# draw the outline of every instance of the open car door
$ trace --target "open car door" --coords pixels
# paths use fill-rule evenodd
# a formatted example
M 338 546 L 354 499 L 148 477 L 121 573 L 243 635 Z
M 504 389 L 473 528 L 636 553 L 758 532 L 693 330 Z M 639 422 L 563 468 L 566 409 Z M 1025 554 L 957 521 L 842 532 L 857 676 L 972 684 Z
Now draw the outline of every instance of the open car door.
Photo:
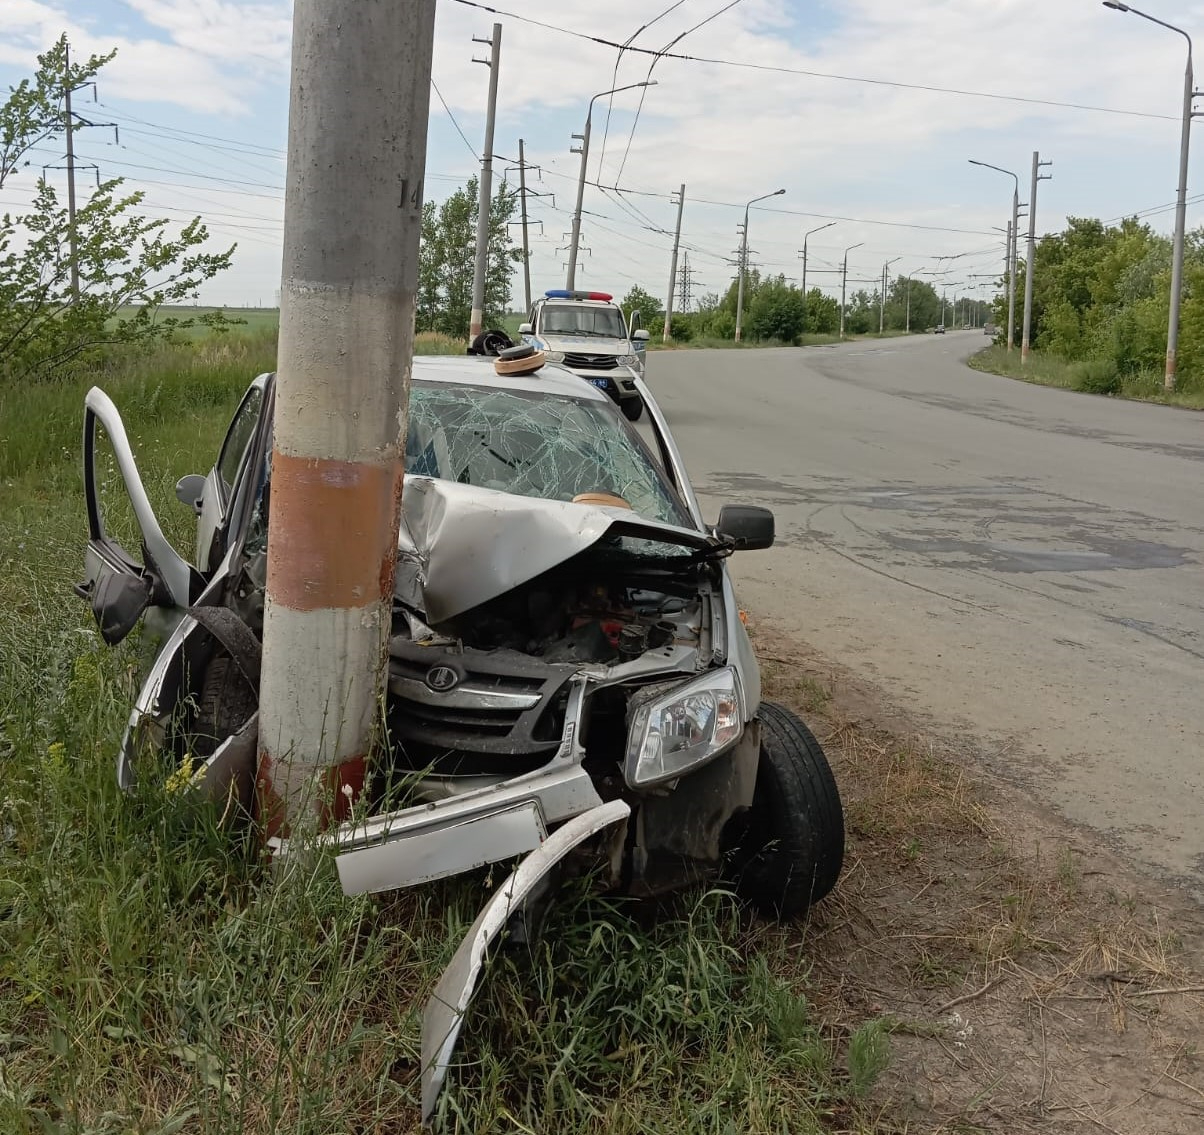
M 113 646 L 127 636 L 148 608 L 178 609 L 182 613 L 198 592 L 201 581 L 195 569 L 178 554 L 163 534 L 141 481 L 121 417 L 111 399 L 95 386 L 86 395 L 83 446 L 84 473 L 89 536 L 85 557 L 85 579 L 75 586 L 76 593 L 89 602 L 105 642 Z M 119 536 L 101 500 L 102 472 L 99 466 L 102 454 L 107 466 L 110 461 L 114 469 L 104 469 L 105 479 L 114 471 L 122 483 L 138 532 L 122 531 Z M 120 538 L 141 540 L 140 558 L 120 542 Z M 108 445 L 98 450 L 98 425 L 102 428 Z

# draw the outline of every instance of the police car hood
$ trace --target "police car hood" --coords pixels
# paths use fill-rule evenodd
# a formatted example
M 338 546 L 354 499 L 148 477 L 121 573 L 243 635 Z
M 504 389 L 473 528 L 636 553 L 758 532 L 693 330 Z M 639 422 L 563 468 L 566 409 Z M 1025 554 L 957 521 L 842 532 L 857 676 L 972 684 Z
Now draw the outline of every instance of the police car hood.
M 539 338 L 546 348 L 566 352 L 611 355 L 620 355 L 632 353 L 628 340 L 616 337 L 567 333 L 542 333 Z
M 684 553 L 715 547 L 715 540 L 704 532 L 646 519 L 629 510 L 520 496 L 500 491 L 423 477 L 407 476 L 404 484 L 395 595 L 402 603 L 425 614 L 426 620 L 435 625 L 493 599 L 566 561 L 609 536 L 628 536 L 653 541 L 669 554 L 676 548 Z

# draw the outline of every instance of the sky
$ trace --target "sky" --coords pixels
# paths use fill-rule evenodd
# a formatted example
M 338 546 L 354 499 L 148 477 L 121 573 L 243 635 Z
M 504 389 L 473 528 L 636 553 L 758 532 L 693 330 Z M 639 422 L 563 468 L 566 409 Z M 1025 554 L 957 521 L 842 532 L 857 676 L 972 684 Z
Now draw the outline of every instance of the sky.
M 530 198 L 532 290 L 561 287 L 580 158 L 569 151 L 593 94 L 651 78 L 658 85 L 595 101 L 577 286 L 624 295 L 634 283 L 663 299 L 668 289 L 676 190 L 685 183 L 681 250 L 689 255 L 693 298 L 728 287 L 745 207 L 752 198 L 786 189 L 749 210 L 750 261 L 766 272 L 801 279 L 804 233 L 835 221 L 808 239 L 808 284 L 839 294 L 839 265 L 848 246 L 849 287 L 873 287 L 887 261 L 891 275 L 945 271 L 930 278 L 956 294 L 989 297 L 1003 266 L 1003 229 L 1011 214 L 1012 178 L 969 162 L 983 161 L 1019 174 L 1021 202 L 1027 202 L 1033 150 L 1053 163 L 1038 191 L 1037 234 L 1063 229 L 1068 215 L 1119 219 L 1139 212 L 1159 231 L 1170 232 L 1176 186 L 1186 40 L 1172 31 L 1090 0 L 614 0 L 489 0 L 496 13 L 458 0 L 438 0 L 426 180 L 427 199 L 443 199 L 480 168 L 489 74 L 479 63 L 495 20 L 502 25 L 494 174 L 514 180 L 519 138 L 525 142 Z M 118 49 L 92 91 L 77 95 L 76 109 L 96 126 L 77 133 L 77 160 L 146 193 L 144 210 L 180 221 L 203 216 L 215 248 L 237 243 L 233 268 L 204 287 L 201 303 L 274 307 L 280 281 L 292 4 L 269 0 L 1 0 L 0 88 L 32 73 L 36 55 L 66 31 L 75 56 Z M 1146 11 L 1191 32 L 1204 32 L 1204 1 L 1146 0 Z M 33 166 L 0 189 L 0 209 L 17 212 L 32 199 Z M 1189 169 L 1189 227 L 1204 222 L 1199 147 Z M 617 50 L 584 37 L 693 56 L 688 60 Z M 61 165 L 61 151 L 49 145 L 33 156 L 35 164 Z M 523 305 L 521 277 L 516 276 L 512 308 Z M 80 192 L 95 184 L 95 172 L 84 169 Z

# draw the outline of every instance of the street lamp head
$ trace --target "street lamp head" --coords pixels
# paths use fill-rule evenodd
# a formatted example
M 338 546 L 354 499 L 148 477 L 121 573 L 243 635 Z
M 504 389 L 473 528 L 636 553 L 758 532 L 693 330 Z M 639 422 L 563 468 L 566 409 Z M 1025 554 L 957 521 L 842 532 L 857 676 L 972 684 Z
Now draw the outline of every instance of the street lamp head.
M 786 191 L 783 187 L 773 192 L 772 196 L 783 195 Z
M 1115 10 L 1122 12 L 1127 12 L 1131 10 L 1128 5 L 1123 3 L 1118 0 L 1103 0 L 1103 6 Z

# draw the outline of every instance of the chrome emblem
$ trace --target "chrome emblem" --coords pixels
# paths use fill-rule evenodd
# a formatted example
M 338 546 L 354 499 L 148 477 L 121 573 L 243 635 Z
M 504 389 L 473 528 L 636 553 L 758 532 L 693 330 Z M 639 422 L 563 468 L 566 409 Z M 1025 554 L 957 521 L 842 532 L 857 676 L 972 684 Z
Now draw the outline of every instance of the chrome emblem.
M 426 676 L 425 682 L 431 690 L 438 692 L 447 692 L 454 688 L 460 681 L 458 673 L 450 667 L 442 665 L 430 668 Z

